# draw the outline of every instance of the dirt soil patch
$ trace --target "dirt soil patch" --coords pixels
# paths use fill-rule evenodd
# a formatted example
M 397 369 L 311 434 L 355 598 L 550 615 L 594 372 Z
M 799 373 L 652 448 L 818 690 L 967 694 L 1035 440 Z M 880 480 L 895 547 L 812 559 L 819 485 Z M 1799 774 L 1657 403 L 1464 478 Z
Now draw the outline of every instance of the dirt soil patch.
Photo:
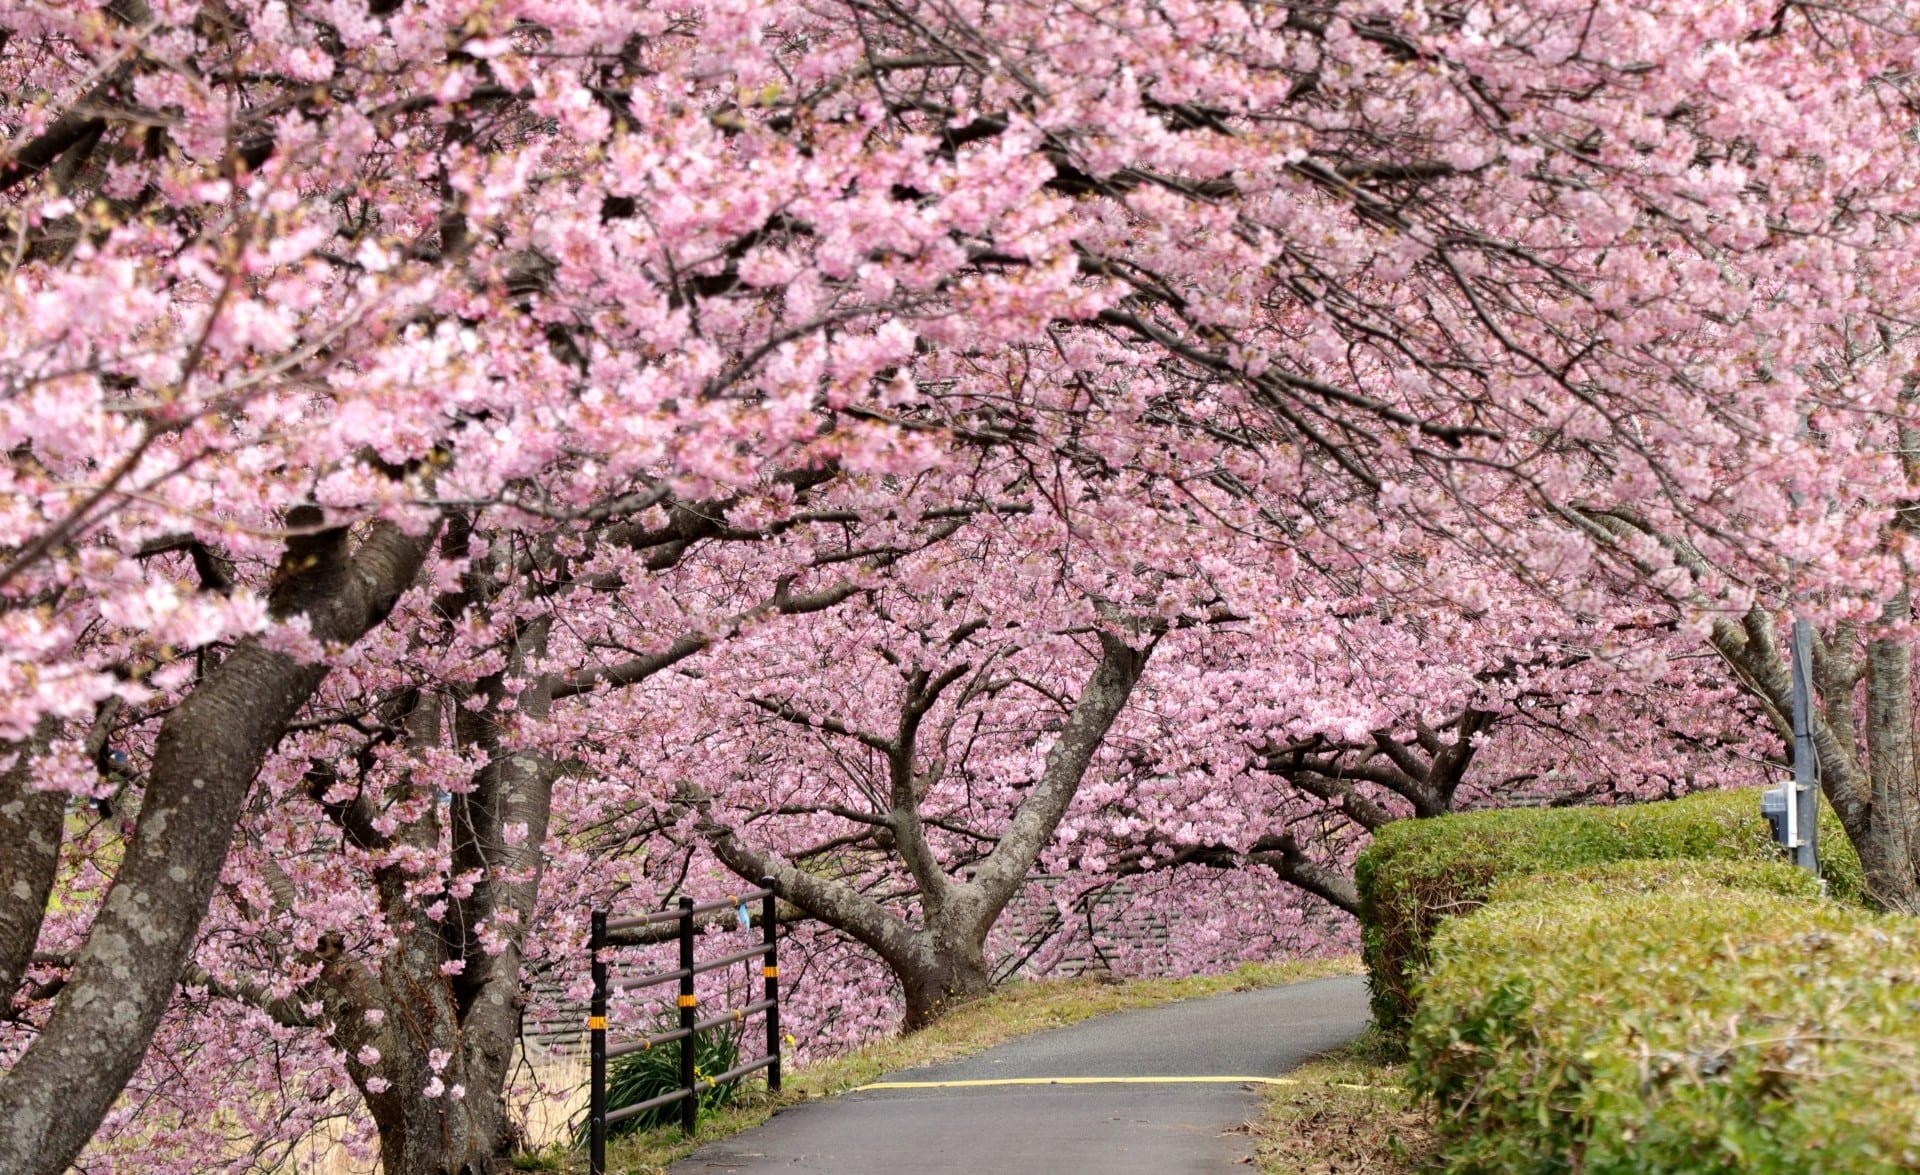
M 1431 1170 L 1435 1144 L 1427 1111 L 1400 1088 L 1403 1066 L 1385 1058 L 1373 1040 L 1366 1038 L 1288 1074 L 1301 1084 L 1270 1087 L 1265 1096 L 1265 1116 L 1251 1127 L 1258 1140 L 1254 1161 L 1262 1175 L 1410 1175 Z

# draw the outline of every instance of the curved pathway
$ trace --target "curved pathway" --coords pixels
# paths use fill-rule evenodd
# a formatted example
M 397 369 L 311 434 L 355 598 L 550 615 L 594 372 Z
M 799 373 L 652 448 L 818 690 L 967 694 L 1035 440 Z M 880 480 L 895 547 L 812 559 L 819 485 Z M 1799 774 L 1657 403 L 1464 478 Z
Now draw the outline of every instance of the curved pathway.
M 1251 1139 L 1240 1127 L 1257 1112 L 1259 1080 L 1277 1077 L 1314 1055 L 1359 1036 L 1369 1020 L 1364 978 L 1338 977 L 1123 1012 L 1020 1039 L 961 1060 L 895 1073 L 844 1096 L 789 1108 L 762 1126 L 703 1148 L 670 1169 L 676 1175 L 830 1172 L 839 1175 L 1196 1175 L 1231 1172 L 1251 1153 Z

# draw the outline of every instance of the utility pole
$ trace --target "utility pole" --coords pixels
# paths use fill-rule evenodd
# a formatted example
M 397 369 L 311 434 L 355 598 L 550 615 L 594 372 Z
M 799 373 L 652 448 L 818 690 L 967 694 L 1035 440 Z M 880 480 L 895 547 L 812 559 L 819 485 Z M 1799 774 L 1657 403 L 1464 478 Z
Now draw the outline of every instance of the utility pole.
M 1819 789 L 1812 735 L 1812 704 L 1811 661 L 1813 637 L 1811 623 L 1797 618 L 1793 624 L 1790 650 L 1792 685 L 1793 780 L 1778 788 L 1770 789 L 1763 795 L 1762 810 L 1772 826 L 1775 839 L 1788 849 L 1794 864 L 1818 876 L 1820 872 L 1817 829 Z

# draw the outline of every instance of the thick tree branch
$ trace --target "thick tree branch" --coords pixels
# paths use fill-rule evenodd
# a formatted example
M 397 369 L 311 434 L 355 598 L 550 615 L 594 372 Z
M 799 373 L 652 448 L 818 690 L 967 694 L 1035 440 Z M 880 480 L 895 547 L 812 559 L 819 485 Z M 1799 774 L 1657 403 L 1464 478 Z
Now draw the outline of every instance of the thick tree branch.
M 1359 916 L 1360 906 L 1356 887 L 1352 878 L 1330 867 L 1311 860 L 1289 832 L 1277 838 L 1262 838 L 1246 856 L 1246 861 L 1271 868 L 1281 880 L 1322 898 L 1351 915 Z
M 1273 771 L 1301 790 L 1337 806 L 1342 814 L 1369 831 L 1374 831 L 1397 818 L 1394 813 L 1364 795 L 1347 779 L 1310 770 L 1278 770 Z
M 1046 758 L 1041 777 L 1030 790 L 991 853 L 981 862 L 972 881 L 956 889 L 955 902 L 965 901 L 983 933 L 1022 884 L 1039 854 L 1048 844 L 1071 803 L 1109 728 L 1124 708 L 1147 663 L 1157 638 L 1138 651 L 1117 636 L 1103 631 L 1099 635 L 1101 658 Z
M 878 903 L 843 882 L 808 873 L 741 839 L 735 830 L 715 819 L 711 797 L 691 780 L 679 781 L 673 808 L 677 814 L 693 814 L 696 831 L 725 866 L 743 879 L 756 882 L 762 877 L 772 877 L 776 893 L 818 919 L 860 940 L 895 968 L 910 967 L 919 962 L 926 949 L 909 926 Z
M 37 790 L 33 785 L 36 762 L 59 732 L 59 720 L 48 714 L 40 719 L 29 738 L 0 748 L 0 858 L 0 1000 L 10 1001 L 31 961 L 57 873 L 68 796 L 65 792 Z
M 0 1170 L 10 1175 L 56 1175 L 77 1157 L 144 1054 L 198 933 L 252 780 L 290 722 L 328 674 L 327 663 L 303 663 L 257 639 L 242 642 L 165 720 L 158 735 L 143 806 L 126 855 L 76 962 L 72 977 L 41 1034 L 0 1082 Z M 334 645 L 351 644 L 382 620 L 417 577 L 432 540 L 381 523 L 355 553 L 343 528 L 325 528 L 291 538 L 269 601 L 274 617 L 307 616 L 313 636 Z M 291 510 L 286 522 L 296 532 L 322 522 L 317 508 Z
M 1174 845 L 1157 854 L 1151 845 L 1139 845 L 1129 850 L 1111 872 L 1114 877 L 1126 877 L 1190 866 L 1229 870 L 1257 864 L 1272 869 L 1281 880 L 1320 897 L 1356 917 L 1359 912 L 1357 889 L 1351 877 L 1309 858 L 1291 832 L 1265 835 L 1243 850 L 1219 843 Z

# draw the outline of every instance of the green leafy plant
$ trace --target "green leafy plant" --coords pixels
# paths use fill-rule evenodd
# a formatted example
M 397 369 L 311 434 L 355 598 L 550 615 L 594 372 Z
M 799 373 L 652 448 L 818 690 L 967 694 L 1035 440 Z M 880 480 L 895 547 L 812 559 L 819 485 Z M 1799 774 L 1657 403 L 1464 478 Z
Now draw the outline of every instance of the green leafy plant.
M 679 1041 L 620 1056 L 609 1064 L 607 1100 L 608 1113 L 681 1089 Z M 696 1034 L 692 1039 L 699 1108 L 703 1114 L 730 1103 L 739 1091 L 738 1082 L 709 1086 L 708 1081 L 740 1064 L 740 1036 L 737 1029 L 715 1028 Z M 681 1102 L 654 1108 L 610 1126 L 610 1138 L 679 1122 Z M 662 1017 L 647 1033 L 654 1036 L 677 1028 L 678 1020 Z
M 512 1171 L 543 1172 L 563 1172 L 566 1168 L 567 1147 L 563 1144 L 555 1144 L 538 1149 L 518 1151 L 509 1159 Z

